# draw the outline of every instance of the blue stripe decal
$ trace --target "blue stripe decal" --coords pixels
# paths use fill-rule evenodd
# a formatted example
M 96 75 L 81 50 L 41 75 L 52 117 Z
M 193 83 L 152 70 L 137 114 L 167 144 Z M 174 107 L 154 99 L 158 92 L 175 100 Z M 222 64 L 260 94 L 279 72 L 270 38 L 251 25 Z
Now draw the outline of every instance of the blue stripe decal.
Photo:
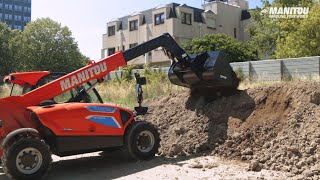
M 118 126 L 120 126 L 113 117 L 103 116 L 90 116 L 86 118 L 89 119 L 91 121 L 107 126 L 117 128 L 122 128 Z
M 85 106 L 85 108 L 92 112 L 96 112 L 109 113 L 114 113 L 117 109 L 117 108 L 105 106 Z

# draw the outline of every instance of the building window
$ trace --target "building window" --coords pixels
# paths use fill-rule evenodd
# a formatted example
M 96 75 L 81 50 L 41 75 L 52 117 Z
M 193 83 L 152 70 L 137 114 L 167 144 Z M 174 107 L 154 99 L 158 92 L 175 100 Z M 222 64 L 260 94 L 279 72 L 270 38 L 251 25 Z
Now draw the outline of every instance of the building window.
M 122 51 L 125 51 L 125 46 L 123 45 L 122 47 Z
M 234 38 L 237 38 L 237 30 L 238 29 L 234 28 Z
M 130 31 L 138 30 L 138 20 L 132 20 L 134 21 L 130 21 L 129 25 L 130 23 Z
M 112 26 L 108 27 L 108 36 L 112 36 L 115 35 L 115 26 Z
M 14 10 L 17 11 L 22 11 L 22 6 L 14 5 Z
M 12 10 L 13 10 L 13 5 L 9 4 L 5 4 L 4 8 L 5 6 L 5 9 Z
M 164 24 L 165 18 L 165 14 L 163 13 L 159 14 L 156 14 L 155 17 L 155 25 Z
M 115 48 L 108 48 L 108 56 L 109 56 L 115 53 Z
M 22 30 L 22 26 L 18 25 L 14 25 L 14 27 L 13 25 L 14 29 L 17 29 Z
M 31 12 L 31 8 L 29 7 L 23 7 L 23 10 L 21 6 L 21 11 L 29 13 L 27 12 Z
M 191 19 L 192 15 L 193 14 L 185 13 L 182 12 L 181 15 L 181 23 L 191 25 L 192 23 Z
M 142 55 L 145 56 L 147 54 L 149 59 L 152 57 L 152 51 L 149 51 L 148 53 Z
M 216 24 L 215 26 L 216 22 L 214 18 L 207 18 L 207 26 L 208 28 L 212 28 L 212 29 L 216 28 Z
M 21 21 L 22 19 L 22 17 L 20 16 L 14 15 L 14 20 L 17 21 Z
M 132 43 L 134 44 L 129 44 L 129 48 L 132 48 L 138 45 L 138 43 Z

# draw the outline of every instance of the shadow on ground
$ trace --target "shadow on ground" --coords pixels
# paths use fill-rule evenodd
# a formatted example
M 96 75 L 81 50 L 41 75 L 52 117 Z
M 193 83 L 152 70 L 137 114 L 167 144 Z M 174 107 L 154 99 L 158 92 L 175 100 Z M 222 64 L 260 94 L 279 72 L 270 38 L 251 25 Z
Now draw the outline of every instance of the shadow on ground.
M 53 162 L 52 167 L 45 179 L 48 180 L 100 180 L 120 178 L 139 172 L 154 168 L 155 167 L 166 164 L 172 164 L 181 166 L 184 164 L 179 162 L 192 158 L 180 157 L 182 158 L 167 158 L 158 156 L 151 160 L 145 161 L 138 161 L 130 160 L 125 154 L 116 152 L 111 154 L 103 155 L 96 153 L 92 153 L 89 155 L 83 155 L 86 157 L 77 156 L 66 159 L 62 159 L 54 156 L 54 161 L 57 160 L 59 161 Z M 0 180 L 9 180 L 2 170 L 0 167 Z

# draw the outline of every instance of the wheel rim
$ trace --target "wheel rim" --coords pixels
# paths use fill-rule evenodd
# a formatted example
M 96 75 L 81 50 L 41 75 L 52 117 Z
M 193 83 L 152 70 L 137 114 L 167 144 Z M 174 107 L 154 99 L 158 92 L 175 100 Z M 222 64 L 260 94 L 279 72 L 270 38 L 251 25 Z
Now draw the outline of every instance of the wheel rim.
M 155 142 L 155 138 L 153 134 L 152 133 L 152 132 L 145 130 L 147 131 L 143 131 L 138 135 L 137 140 L 137 147 L 139 150 L 140 151 L 145 153 L 151 151 L 154 146 Z
M 41 154 L 37 149 L 33 148 L 25 148 L 19 152 L 16 158 L 16 166 L 18 170 L 22 173 L 27 174 L 32 174 L 39 170 L 42 164 L 43 159 Z

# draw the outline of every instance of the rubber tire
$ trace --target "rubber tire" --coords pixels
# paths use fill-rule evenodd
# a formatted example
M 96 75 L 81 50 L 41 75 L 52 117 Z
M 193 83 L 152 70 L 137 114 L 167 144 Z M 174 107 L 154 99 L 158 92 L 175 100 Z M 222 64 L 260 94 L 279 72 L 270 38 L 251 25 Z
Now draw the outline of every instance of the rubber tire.
M 160 146 L 160 137 L 157 128 L 152 124 L 148 122 L 142 121 L 138 121 L 131 123 L 127 128 L 125 134 L 125 148 L 133 159 L 146 160 L 154 158 L 155 154 L 157 153 Z M 150 151 L 146 152 L 142 152 L 138 149 L 137 145 L 136 140 L 138 136 L 142 131 L 148 131 L 152 133 L 155 139 L 154 145 L 152 149 Z
M 29 137 L 21 137 L 16 141 L 7 147 L 4 148 L 4 153 L 1 159 L 2 161 L 2 166 L 4 171 L 9 178 L 19 180 L 21 179 L 26 180 L 36 180 L 41 179 L 46 175 L 49 170 L 51 166 L 52 161 L 51 152 L 48 145 L 42 140 L 40 139 L 41 138 L 28 136 Z M 16 157 L 20 151 L 24 149 L 30 147 L 37 149 L 37 150 L 41 153 L 43 161 L 41 166 L 39 170 L 32 174 L 25 174 L 19 171 L 16 166 Z

